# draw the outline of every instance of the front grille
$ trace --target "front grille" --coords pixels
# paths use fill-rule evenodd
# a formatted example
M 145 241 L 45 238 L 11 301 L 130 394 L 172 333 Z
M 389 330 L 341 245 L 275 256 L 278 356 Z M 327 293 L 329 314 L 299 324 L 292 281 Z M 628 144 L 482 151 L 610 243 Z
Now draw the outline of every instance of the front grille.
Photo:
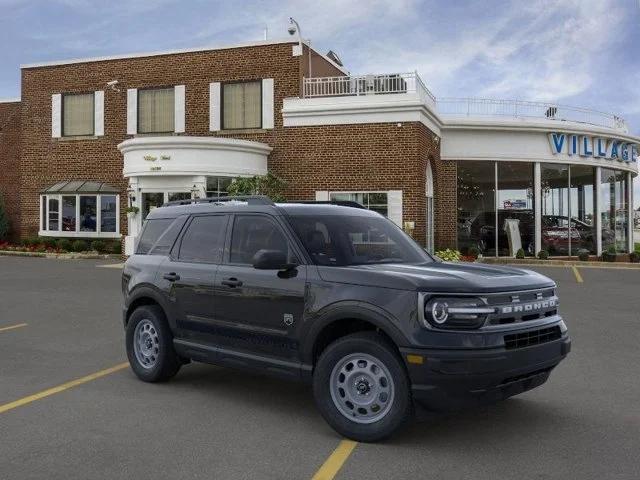
M 524 322 L 541 319 L 555 315 L 557 315 L 558 299 L 553 288 L 549 288 L 540 290 L 487 295 L 486 300 L 488 306 L 495 307 L 496 311 L 488 316 L 487 321 L 487 325 L 503 325 Z
M 530 346 L 537 345 L 553 341 L 561 338 L 561 331 L 559 326 L 552 327 L 520 333 L 507 335 L 504 336 L 505 347 L 507 350 L 527 347 Z

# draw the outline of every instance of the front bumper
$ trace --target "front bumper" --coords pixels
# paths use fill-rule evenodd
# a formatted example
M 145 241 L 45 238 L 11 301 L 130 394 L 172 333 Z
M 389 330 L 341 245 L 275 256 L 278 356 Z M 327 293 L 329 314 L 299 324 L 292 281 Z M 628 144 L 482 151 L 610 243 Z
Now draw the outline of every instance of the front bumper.
M 502 348 L 483 350 L 448 350 L 405 348 L 400 349 L 406 364 L 412 386 L 413 398 L 417 405 L 429 411 L 450 411 L 472 406 L 495 402 L 537 387 L 546 381 L 552 369 L 570 353 L 571 340 L 565 332 L 562 337 L 554 341 L 534 346 L 509 350 Z M 416 356 L 411 358 L 422 358 L 422 364 L 407 361 L 407 356 Z

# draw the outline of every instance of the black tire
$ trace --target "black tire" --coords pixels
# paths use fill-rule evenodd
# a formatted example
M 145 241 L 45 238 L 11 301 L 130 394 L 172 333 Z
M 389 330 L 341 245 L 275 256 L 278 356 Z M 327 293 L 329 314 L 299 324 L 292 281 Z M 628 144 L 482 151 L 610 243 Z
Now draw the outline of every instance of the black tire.
M 135 309 L 130 316 L 126 330 L 126 348 L 130 366 L 138 378 L 146 382 L 159 382 L 166 381 L 176 375 L 182 364 L 173 346 L 173 337 L 169 328 L 163 310 L 157 305 L 144 305 Z M 154 346 L 155 359 L 152 365 L 145 367 L 137 357 L 134 346 L 134 338 L 137 326 L 144 321 L 149 321 L 152 327 L 148 327 L 153 334 L 154 338 L 152 342 Z
M 316 364 L 313 377 L 313 392 L 318 409 L 325 420 L 340 434 L 353 440 L 364 442 L 374 442 L 387 438 L 399 429 L 412 416 L 412 404 L 409 379 L 405 368 L 395 349 L 386 338 L 375 332 L 360 332 L 343 337 L 330 344 L 322 353 Z M 336 366 L 343 363 L 346 358 L 355 354 L 365 354 L 382 363 L 389 373 L 393 383 L 393 395 L 387 410 L 383 417 L 370 423 L 359 423 L 349 418 L 341 412 L 334 400 L 331 393 L 332 373 Z M 352 414 L 353 418 L 357 416 L 356 412 Z

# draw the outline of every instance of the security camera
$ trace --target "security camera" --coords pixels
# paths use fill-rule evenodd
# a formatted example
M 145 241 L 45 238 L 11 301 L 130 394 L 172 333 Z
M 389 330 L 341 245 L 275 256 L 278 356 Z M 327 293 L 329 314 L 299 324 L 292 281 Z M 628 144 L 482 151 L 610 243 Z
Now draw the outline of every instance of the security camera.
M 288 32 L 291 36 L 295 35 L 297 30 L 296 29 L 295 25 L 290 25 L 288 28 Z
M 117 92 L 121 91 L 115 86 L 120 82 L 117 80 L 113 80 L 106 83 L 107 87 L 108 87 L 112 90 Z

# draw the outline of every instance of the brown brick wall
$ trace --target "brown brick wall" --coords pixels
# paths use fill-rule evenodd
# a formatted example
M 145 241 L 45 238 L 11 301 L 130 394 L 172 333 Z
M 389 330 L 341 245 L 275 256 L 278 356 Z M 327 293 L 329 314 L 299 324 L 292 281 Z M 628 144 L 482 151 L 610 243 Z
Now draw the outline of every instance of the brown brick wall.
M 18 200 L 20 189 L 19 161 L 20 147 L 20 102 L 0 103 L 0 190 L 10 222 L 10 238 L 16 238 L 20 223 L 20 213 Z
M 178 85 L 186 85 L 186 135 L 218 135 L 263 142 L 274 147 L 269 159 L 269 169 L 289 182 L 287 197 L 294 199 L 314 199 L 316 190 L 403 190 L 403 220 L 415 222 L 414 237 L 424 243 L 426 214 L 425 197 L 426 166 L 429 158 L 433 160 L 436 194 L 436 245 L 455 241 L 455 164 L 439 161 L 439 146 L 430 130 L 420 123 L 392 123 L 284 128 L 281 113 L 283 98 L 299 96 L 303 57 L 291 57 L 291 43 L 240 48 L 23 69 L 21 115 L 22 131 L 20 168 L 21 236 L 37 233 L 39 216 L 39 191 L 54 183 L 73 179 L 100 180 L 121 187 L 121 233 L 126 234 L 125 214 L 127 181 L 122 177 L 123 159 L 116 145 L 131 136 L 126 135 L 126 89 Z M 209 133 L 209 83 L 251 79 L 273 78 L 275 87 L 275 129 Z M 105 90 L 105 136 L 95 139 L 51 139 L 51 94 L 88 91 Z M 105 87 L 110 80 L 118 80 L 119 93 Z M 338 70 L 328 64 L 326 74 L 338 74 Z

